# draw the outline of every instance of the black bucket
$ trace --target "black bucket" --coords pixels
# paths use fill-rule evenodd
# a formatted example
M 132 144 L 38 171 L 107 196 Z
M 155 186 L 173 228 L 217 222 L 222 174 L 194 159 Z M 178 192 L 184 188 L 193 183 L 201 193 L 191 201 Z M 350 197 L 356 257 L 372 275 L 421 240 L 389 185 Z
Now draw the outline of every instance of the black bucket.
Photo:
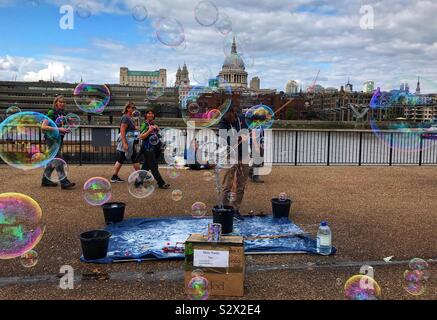
M 92 260 L 101 259 L 106 257 L 109 243 L 109 238 L 111 237 L 111 233 L 107 231 L 103 230 L 93 230 L 91 231 L 85 232 L 80 235 L 80 239 L 83 253 L 85 260 Z
M 107 203 L 102 206 L 105 220 L 106 224 L 116 223 L 122 221 L 124 217 L 125 205 L 126 207 L 125 203 L 119 202 L 109 202 L 111 203 Z
M 222 234 L 225 234 L 232 233 L 233 229 L 234 210 L 232 206 L 226 206 L 222 207 L 216 206 L 212 209 L 213 213 L 213 222 L 216 223 L 220 223 L 222 226 Z
M 289 217 L 291 206 L 292 201 L 290 199 L 280 200 L 278 199 L 280 198 L 272 198 L 271 201 L 272 205 L 273 217 L 276 218 L 282 218 L 284 217 L 289 218 Z

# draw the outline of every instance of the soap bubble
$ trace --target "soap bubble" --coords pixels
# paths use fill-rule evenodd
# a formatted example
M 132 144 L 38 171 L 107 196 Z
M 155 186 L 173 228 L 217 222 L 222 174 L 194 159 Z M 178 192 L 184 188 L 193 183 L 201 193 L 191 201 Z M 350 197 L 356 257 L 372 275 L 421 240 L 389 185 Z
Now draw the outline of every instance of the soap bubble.
M 75 114 L 71 113 L 68 114 L 64 116 L 59 116 L 55 121 L 56 125 L 65 129 L 72 131 L 78 128 L 80 125 L 81 120 L 79 116 Z
M 285 192 L 281 192 L 279 195 L 278 199 L 281 201 L 283 201 L 287 200 L 287 194 Z
M 194 10 L 194 15 L 196 20 L 200 25 L 205 26 L 211 26 L 215 24 L 218 18 L 218 9 L 215 4 L 210 1 L 206 0 L 203 0 L 198 3 Z
M 158 144 L 160 141 L 159 136 L 155 134 L 154 134 L 150 136 L 149 140 L 150 144 L 154 146 L 158 145 Z
M 185 34 L 184 29 L 181 23 L 177 20 L 173 18 L 163 18 L 158 21 L 156 29 L 156 36 L 160 42 L 167 46 L 178 46 L 182 44 L 185 40 Z
M 199 112 L 200 108 L 198 104 L 194 102 L 192 103 L 188 106 L 188 112 L 192 114 L 197 114 Z
M 428 264 L 426 261 L 420 258 L 414 258 L 410 260 L 409 264 L 409 268 L 412 270 L 422 270 L 427 269 L 429 265 Z
M 192 278 L 189 282 L 187 286 L 187 292 L 191 300 L 204 300 L 208 299 L 209 296 L 208 291 L 208 285 L 209 285 L 208 281 L 205 277 L 199 276 L 197 276 Z
M 102 177 L 93 177 L 86 181 L 83 186 L 84 194 L 84 198 L 87 203 L 93 206 L 99 206 L 104 204 L 109 201 L 112 196 L 112 188 L 110 182 L 106 179 Z
M 38 254 L 36 251 L 32 250 L 29 251 L 25 253 L 20 257 L 20 261 L 23 267 L 28 268 L 34 267 L 38 262 Z
M 203 180 L 208 182 L 213 180 L 214 179 L 214 175 L 213 173 L 209 171 L 205 171 L 203 174 Z
M 153 101 L 157 100 L 158 99 L 164 95 L 165 88 L 161 86 L 160 85 L 158 82 L 155 81 L 151 83 L 151 85 L 147 88 L 146 93 L 146 100 Z
M 57 155 L 60 147 L 60 138 L 59 131 L 55 123 L 49 118 L 41 113 L 33 112 L 21 112 L 12 115 L 4 120 L 0 125 L 0 156 L 6 164 L 19 169 L 28 170 L 38 168 L 45 167 L 47 163 Z M 44 123 L 53 130 L 42 130 L 42 124 Z
M 378 283 L 372 278 L 368 276 L 362 275 L 355 275 L 348 279 L 344 287 L 345 293 L 345 297 L 350 300 L 378 300 L 381 295 L 381 289 Z
M 142 22 L 146 20 L 148 17 L 148 12 L 146 8 L 144 6 L 138 5 L 133 8 L 132 15 L 135 21 L 136 20 L 138 22 Z
M 219 13 L 219 16 L 217 21 L 215 25 L 216 29 L 223 35 L 225 36 L 232 31 L 232 22 L 228 16 L 224 13 Z
M 230 192 L 227 194 L 227 198 L 230 203 L 232 203 L 236 200 L 237 196 L 238 195 L 234 192 Z
M 187 125 L 191 127 L 202 128 L 209 127 L 217 124 L 228 110 L 231 104 L 232 91 L 230 86 L 227 82 L 220 78 L 215 78 L 214 80 L 208 81 L 208 84 L 204 85 L 198 85 L 190 87 L 189 91 L 182 99 L 180 104 L 182 117 Z M 202 105 L 202 109 L 197 112 L 189 112 L 193 110 L 189 106 L 193 104 Z M 212 97 L 216 96 L 218 98 L 210 101 Z
M 192 205 L 191 209 L 191 213 L 193 218 L 200 218 L 204 217 L 207 213 L 207 207 L 205 203 L 201 202 L 196 202 Z
M 78 108 L 83 111 L 89 113 L 101 114 L 110 102 L 111 95 L 109 89 L 106 85 L 99 85 L 83 83 L 79 83 L 74 90 L 73 94 L 75 103 Z
M 426 285 L 420 282 L 408 282 L 405 286 L 404 284 L 404 288 L 407 292 L 408 293 L 414 296 L 418 296 L 423 294 L 426 290 Z
M 89 6 L 85 3 L 81 2 L 76 7 L 76 12 L 79 17 L 83 19 L 89 18 L 91 15 L 91 10 Z
M 183 194 L 181 190 L 180 190 L 177 189 L 172 191 L 172 200 L 177 202 L 178 201 L 182 200 Z
M 172 165 L 167 168 L 168 170 L 168 175 L 171 179 L 175 179 L 179 177 L 180 175 L 180 171 L 174 166 Z
M 272 127 L 275 117 L 275 115 L 271 108 L 263 104 L 259 104 L 250 108 L 245 114 L 245 118 L 247 126 L 251 129 L 268 129 Z
M 18 193 L 2 193 L 0 196 L 0 259 L 11 259 L 19 257 L 31 250 L 37 245 L 43 236 L 44 228 L 42 220 L 42 210 L 38 203 L 33 199 L 26 195 Z
M 150 172 L 143 170 L 139 170 L 134 172 L 129 176 L 128 181 L 128 190 L 131 195 L 137 198 L 145 198 L 149 196 L 153 193 L 155 189 L 154 182 L 155 180 L 153 176 Z
M 6 111 L 6 116 L 8 117 L 14 114 L 21 112 L 21 109 L 17 106 L 13 106 L 9 107 Z
M 50 171 L 44 171 L 44 177 L 50 181 L 56 183 L 61 181 L 67 178 L 69 170 L 68 167 L 67 163 L 63 159 L 59 158 L 55 158 L 53 159 L 47 163 L 46 168 L 50 168 Z M 52 174 L 56 169 L 57 174 Z

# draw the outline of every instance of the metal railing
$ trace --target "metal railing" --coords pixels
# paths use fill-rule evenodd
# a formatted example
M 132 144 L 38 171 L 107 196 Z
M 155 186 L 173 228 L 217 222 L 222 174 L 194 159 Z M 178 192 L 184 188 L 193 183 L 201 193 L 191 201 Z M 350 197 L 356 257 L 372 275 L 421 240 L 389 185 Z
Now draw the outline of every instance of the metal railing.
M 274 129 L 272 133 L 272 146 L 265 156 L 265 161 L 280 165 L 392 165 L 437 165 L 437 141 L 423 139 L 420 134 L 392 131 L 381 131 L 377 133 L 367 130 L 318 130 L 296 129 Z M 105 164 L 114 163 L 116 156 L 116 142 L 119 128 L 114 126 L 82 126 L 67 135 L 64 140 L 63 157 L 68 163 L 81 165 L 86 164 Z M 44 144 L 43 134 L 37 128 L 31 140 L 27 137 L 25 141 L 18 134 L 0 140 L 1 152 L 23 152 L 31 143 L 42 148 Z M 109 134 L 109 143 L 105 146 L 98 146 L 93 139 L 93 131 L 102 130 L 106 129 Z M 182 139 L 186 134 L 186 129 L 180 127 Z

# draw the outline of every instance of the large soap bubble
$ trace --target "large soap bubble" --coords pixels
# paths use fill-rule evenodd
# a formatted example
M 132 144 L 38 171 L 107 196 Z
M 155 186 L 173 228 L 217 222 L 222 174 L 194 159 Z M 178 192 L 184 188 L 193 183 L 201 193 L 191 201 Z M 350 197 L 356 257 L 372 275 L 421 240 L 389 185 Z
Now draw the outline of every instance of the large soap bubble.
M 60 137 L 59 130 L 54 122 L 46 116 L 40 113 L 34 112 L 21 112 L 12 115 L 0 124 L 0 156 L 4 162 L 13 167 L 20 169 L 27 170 L 44 167 L 57 155 L 60 147 Z M 44 130 L 41 128 L 44 121 L 49 128 Z
M 83 111 L 89 113 L 101 114 L 109 103 L 111 96 L 109 89 L 106 85 L 98 85 L 94 84 L 80 83 L 74 90 L 74 100 L 78 108 Z
M 44 226 L 42 220 L 42 210 L 38 203 L 33 199 L 26 195 L 18 193 L 4 193 L 0 195 L 0 259 L 10 259 L 19 257 L 33 249 L 38 244 L 42 237 L 44 230 Z
M 205 128 L 217 124 L 228 110 L 232 101 L 232 90 L 228 83 L 221 78 L 213 78 L 215 79 L 210 79 L 208 85 L 200 85 L 191 87 L 187 94 L 183 97 L 180 105 L 182 116 L 186 124 L 191 127 L 201 127 Z M 196 106 L 194 109 L 192 105 Z

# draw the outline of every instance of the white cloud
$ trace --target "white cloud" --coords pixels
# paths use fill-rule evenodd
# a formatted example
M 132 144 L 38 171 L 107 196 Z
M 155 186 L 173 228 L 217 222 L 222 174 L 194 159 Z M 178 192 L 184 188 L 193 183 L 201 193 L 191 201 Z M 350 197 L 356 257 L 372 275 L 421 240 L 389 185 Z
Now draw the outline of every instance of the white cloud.
M 437 20 L 435 16 L 437 9 L 437 0 L 363 0 L 359 1 L 341 0 L 258 0 L 213 0 L 220 11 L 227 14 L 232 21 L 233 31 L 237 36 L 238 49 L 253 58 L 255 64 L 247 68 L 250 77 L 259 76 L 263 87 L 270 87 L 282 90 L 290 79 L 301 80 L 304 87 L 312 83 L 318 69 L 322 69 L 318 84 L 338 87 L 345 84 L 349 76 L 357 89 L 361 88 L 362 82 L 371 79 L 378 83 L 387 83 L 403 75 L 420 75 L 437 83 L 436 61 L 437 47 Z M 172 0 L 116 0 L 96 1 L 70 0 L 69 4 L 76 5 L 80 2 L 87 2 L 94 16 L 103 13 L 131 15 L 131 9 L 138 4 L 147 7 L 151 23 L 164 16 L 177 18 L 184 26 L 187 47 L 183 50 L 169 48 L 159 43 L 146 43 L 153 35 L 155 30 L 148 30 L 141 24 L 137 25 L 138 41 L 134 43 L 126 43 L 121 39 L 113 39 L 110 29 L 105 39 L 89 38 L 89 46 L 71 52 L 59 50 L 48 52 L 30 66 L 18 68 L 20 72 L 28 77 L 38 77 L 41 73 L 46 75 L 49 62 L 58 62 L 71 68 L 59 76 L 67 81 L 78 81 L 81 76 L 90 81 L 111 83 L 118 82 L 118 71 L 120 66 L 126 66 L 132 69 L 154 70 L 160 67 L 167 68 L 169 83 L 174 82 L 174 74 L 179 64 L 187 63 L 192 81 L 194 66 L 207 65 L 215 75 L 220 69 L 224 59 L 224 36 L 213 27 L 203 27 L 194 20 L 194 8 L 199 1 Z M 371 30 L 360 30 L 360 7 L 365 4 L 373 5 L 375 14 L 375 28 Z M 7 78 L 5 69 L 12 69 L 15 64 L 4 58 L 0 58 L 0 77 Z M 51 0 L 55 5 L 65 4 L 64 0 Z M 242 39 L 248 39 L 244 45 Z M 9 57 L 14 61 L 17 57 Z
M 35 81 L 44 80 L 48 81 L 54 78 L 59 81 L 60 80 L 64 80 L 66 73 L 72 69 L 68 66 L 58 62 L 48 62 L 47 67 L 36 72 L 31 71 L 26 73 L 23 78 L 23 80 L 28 81 Z

